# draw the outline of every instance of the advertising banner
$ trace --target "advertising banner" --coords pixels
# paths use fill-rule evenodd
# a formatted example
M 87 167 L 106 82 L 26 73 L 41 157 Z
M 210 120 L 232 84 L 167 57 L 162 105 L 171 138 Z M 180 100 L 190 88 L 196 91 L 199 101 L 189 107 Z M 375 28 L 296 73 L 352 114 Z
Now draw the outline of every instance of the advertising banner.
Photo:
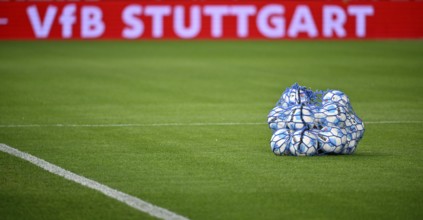
M 43 1 L 39 2 L 27 1 L 8 1 L 0 2 L 0 39 L 130 39 L 134 40 L 153 39 L 277 39 L 380 39 L 423 38 L 423 1 L 389 2 L 385 1 L 375 2 L 312 1 L 193 1 L 174 0 L 176 1 Z

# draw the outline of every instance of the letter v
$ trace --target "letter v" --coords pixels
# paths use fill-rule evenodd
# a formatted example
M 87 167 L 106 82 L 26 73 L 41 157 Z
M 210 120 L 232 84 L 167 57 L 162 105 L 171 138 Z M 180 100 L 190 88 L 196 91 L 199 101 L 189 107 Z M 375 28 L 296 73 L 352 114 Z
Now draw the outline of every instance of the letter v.
M 27 8 L 27 14 L 29 18 L 32 27 L 35 35 L 38 38 L 44 38 L 48 37 L 49 34 L 55 17 L 57 12 L 57 7 L 49 5 L 47 9 L 46 13 L 44 17 L 43 22 L 40 20 L 40 16 L 38 12 L 37 6 L 33 5 Z

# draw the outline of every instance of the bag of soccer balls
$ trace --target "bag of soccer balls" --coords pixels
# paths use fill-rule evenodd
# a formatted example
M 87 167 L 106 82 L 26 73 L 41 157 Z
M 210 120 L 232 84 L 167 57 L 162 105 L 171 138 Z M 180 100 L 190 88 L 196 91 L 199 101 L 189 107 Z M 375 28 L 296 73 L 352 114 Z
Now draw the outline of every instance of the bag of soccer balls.
M 270 144 L 273 152 L 277 155 L 310 156 L 318 155 L 339 154 L 352 154 L 356 149 L 359 142 L 362 138 L 365 130 L 363 122 L 355 113 L 346 94 L 337 90 L 317 91 L 313 91 L 297 84 L 295 84 L 285 90 L 276 105 L 268 115 L 268 124 L 273 133 Z

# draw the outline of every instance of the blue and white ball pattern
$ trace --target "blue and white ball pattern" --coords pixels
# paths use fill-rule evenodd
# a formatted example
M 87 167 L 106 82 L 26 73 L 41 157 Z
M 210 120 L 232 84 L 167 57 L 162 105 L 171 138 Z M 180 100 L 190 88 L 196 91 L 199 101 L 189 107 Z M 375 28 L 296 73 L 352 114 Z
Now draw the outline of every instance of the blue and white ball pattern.
M 285 109 L 280 107 L 276 107 L 272 109 L 268 116 L 268 125 L 272 132 L 273 133 L 277 130 L 279 129 L 286 128 L 286 119 L 290 113 L 291 111 L 291 109 Z
M 305 105 L 301 104 L 296 106 L 292 108 L 290 114 L 287 116 L 286 121 L 286 126 L 290 129 L 294 130 L 298 130 L 306 128 L 310 129 L 314 127 L 315 123 L 314 113 L 313 112 L 311 108 Z
M 279 106 L 275 106 L 269 113 L 267 117 L 268 119 L 268 123 L 269 123 L 277 118 L 279 114 L 283 111 L 285 110 Z
M 304 90 L 300 88 L 293 88 L 284 92 L 282 96 L 283 100 L 290 106 L 309 102 L 309 98 Z
M 273 125 L 278 118 L 278 117 L 284 109 L 280 108 L 282 107 L 277 106 L 273 108 L 269 113 L 267 118 L 267 122 L 270 129 L 271 128 L 273 132 L 273 129 L 274 125 Z
M 322 103 L 323 105 L 330 104 L 337 104 L 342 106 L 346 106 L 350 105 L 350 102 L 348 96 L 344 93 L 338 90 L 328 90 L 324 95 L 322 99 Z
M 318 91 L 313 92 L 305 87 L 296 84 L 286 89 L 275 106 L 268 115 L 268 124 L 273 133 L 270 143 L 272 151 L 277 155 L 313 156 L 315 155 L 338 154 L 351 154 L 355 152 L 359 142 L 363 137 L 365 129 L 362 120 L 355 113 L 346 94 L 338 90 Z
M 304 130 L 299 130 L 294 132 L 292 135 L 291 142 L 289 148 L 290 153 L 291 155 L 300 156 L 313 156 L 318 154 L 318 143 L 316 134 L 310 131 L 311 130 L 302 129 Z
M 360 118 L 353 114 L 348 115 L 345 125 L 346 123 L 346 128 L 348 131 L 352 133 L 354 139 L 361 140 L 364 134 L 364 129 L 365 131 L 364 124 Z
M 271 142 L 270 141 L 271 150 L 277 155 L 288 155 L 290 154 L 289 149 L 291 142 L 291 131 L 287 129 L 279 129 L 272 135 Z
M 321 152 L 328 154 L 332 153 L 337 154 L 341 153 L 344 148 L 346 143 L 347 143 L 347 133 L 345 129 L 343 129 L 336 127 L 324 127 L 319 131 L 317 132 L 318 142 L 319 140 Z
M 347 142 L 342 154 L 350 154 L 354 153 L 357 146 L 359 142 L 363 137 L 365 128 L 364 129 L 364 124 L 360 118 L 359 118 L 355 115 L 350 115 L 347 120 L 346 122 L 347 138 Z
M 349 132 L 347 135 L 347 142 L 344 148 L 341 153 L 344 154 L 351 154 L 355 152 L 358 142 L 355 138 L 354 140 Z
M 345 127 L 345 123 L 347 119 L 348 114 L 349 114 L 347 109 L 345 107 L 337 105 L 338 104 L 327 104 L 325 105 L 324 105 L 320 112 L 321 117 L 320 121 L 322 125 L 322 126 L 337 127 Z

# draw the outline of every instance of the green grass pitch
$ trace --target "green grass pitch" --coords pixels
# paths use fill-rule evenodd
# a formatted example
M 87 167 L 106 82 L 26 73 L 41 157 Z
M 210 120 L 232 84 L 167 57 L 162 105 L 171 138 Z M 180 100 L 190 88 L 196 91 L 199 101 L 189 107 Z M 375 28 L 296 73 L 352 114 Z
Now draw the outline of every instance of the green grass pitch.
M 125 42 L 119 41 L 87 42 L 24 42 L 2 41 L 0 49 L 0 142 L 29 153 L 76 173 L 193 219 L 423 219 L 423 41 L 295 41 L 278 42 L 274 41 L 171 41 Z M 354 156 L 302 157 L 276 157 L 270 150 L 269 142 L 271 133 L 266 124 L 266 116 L 285 88 L 296 82 L 314 89 L 340 89 L 348 95 L 356 112 L 365 122 L 392 121 L 411 121 L 415 123 L 367 124 L 365 135 Z M 49 173 L 27 162 L 0 152 L 0 219 L 150 219 L 151 217 L 94 191 Z M 174 126 L 114 127 L 5 127 L 5 125 L 106 124 L 223 123 L 228 122 L 243 123 L 260 122 L 264 124 Z

